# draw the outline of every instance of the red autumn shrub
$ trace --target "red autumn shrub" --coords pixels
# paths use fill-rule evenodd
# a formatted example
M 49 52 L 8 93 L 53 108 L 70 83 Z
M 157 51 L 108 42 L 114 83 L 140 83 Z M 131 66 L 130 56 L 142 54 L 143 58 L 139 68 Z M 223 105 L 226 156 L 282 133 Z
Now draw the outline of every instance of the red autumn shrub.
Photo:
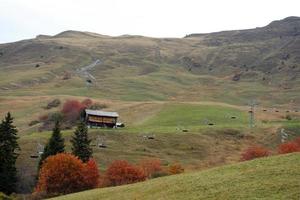
M 281 154 L 283 154 L 295 152 L 300 152 L 300 145 L 297 144 L 297 142 L 291 141 L 292 142 L 287 142 L 279 145 L 278 149 L 278 153 Z
M 142 160 L 139 164 L 139 165 L 143 170 L 145 174 L 148 178 L 152 178 L 152 177 L 154 174 L 162 171 L 161 162 L 159 159 L 144 159 L 146 160 Z
M 250 147 L 244 151 L 241 155 L 241 160 L 243 161 L 250 160 L 261 157 L 265 157 L 270 155 L 269 150 L 263 147 L 259 146 L 253 146 L 251 147 Z
M 50 195 L 51 194 L 64 194 L 81 191 L 86 189 L 90 189 L 94 188 L 98 185 L 98 181 L 99 173 L 96 165 L 93 160 L 85 164 L 79 159 L 71 154 L 62 153 L 50 156 L 44 161 L 39 173 L 39 177 L 37 185 L 35 189 L 35 193 L 45 192 Z
M 87 188 L 96 188 L 99 184 L 99 176 L 100 176 L 98 168 L 96 163 L 95 160 L 91 159 L 85 164 L 84 180 L 85 184 L 86 184 Z
M 77 120 L 80 116 L 81 111 L 85 109 L 87 107 L 80 102 L 76 100 L 67 100 L 63 105 L 63 107 L 61 111 L 64 116 L 64 118 L 68 121 L 73 122 Z
M 110 186 L 115 186 L 120 185 L 133 183 L 143 181 L 147 178 L 144 172 L 140 167 L 132 165 L 126 161 L 124 160 L 116 160 L 110 165 L 106 171 L 106 172 L 105 176 Z
M 112 186 L 110 182 L 106 176 L 105 174 L 101 176 L 100 175 L 98 187 L 101 188 Z
M 172 174 L 176 174 L 183 173 L 184 172 L 184 168 L 180 165 L 182 164 L 176 163 L 172 164 L 168 167 L 168 170 L 169 174 L 174 175 Z
M 298 137 L 294 139 L 294 141 L 300 148 L 300 137 Z
M 88 98 L 84 100 L 80 103 L 83 105 L 87 108 L 91 106 L 93 103 L 94 102 L 90 99 Z

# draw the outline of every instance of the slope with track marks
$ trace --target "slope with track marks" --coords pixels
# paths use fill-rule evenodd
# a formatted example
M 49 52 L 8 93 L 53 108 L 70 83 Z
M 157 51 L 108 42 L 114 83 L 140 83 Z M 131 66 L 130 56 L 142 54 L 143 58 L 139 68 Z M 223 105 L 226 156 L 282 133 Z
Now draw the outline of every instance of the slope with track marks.
M 24 96 L 24 88 L 33 95 L 65 94 L 70 95 L 84 95 L 89 92 L 92 97 L 132 101 L 157 100 L 202 101 L 222 101 L 235 104 L 245 104 L 250 97 L 270 105 L 275 104 L 287 104 L 289 100 L 294 104 L 300 104 L 300 77 L 300 42 L 300 17 L 289 17 L 260 28 L 240 31 L 230 31 L 200 35 L 194 34 L 184 38 L 153 38 L 138 36 L 129 36 L 111 37 L 87 32 L 67 31 L 54 36 L 38 37 L 34 39 L 0 45 L 0 94 L 4 96 Z M 78 81 L 78 75 L 75 70 L 82 66 L 86 66 L 97 59 L 101 57 L 101 64 L 92 70 L 98 86 L 88 91 L 85 83 Z M 60 80 L 65 71 L 73 75 L 69 80 Z

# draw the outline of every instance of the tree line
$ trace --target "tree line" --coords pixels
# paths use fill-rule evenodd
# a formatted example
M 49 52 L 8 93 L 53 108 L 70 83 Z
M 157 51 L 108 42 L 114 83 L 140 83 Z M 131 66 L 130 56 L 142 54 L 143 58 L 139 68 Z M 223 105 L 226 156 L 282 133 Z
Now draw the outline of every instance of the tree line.
M 2 121 L 0 125 L 0 191 L 8 195 L 16 191 L 17 177 L 16 161 L 19 155 L 21 150 L 17 141 L 18 139 L 17 132 L 18 132 L 16 128 L 13 124 L 13 118 L 9 111 Z M 91 141 L 88 136 L 88 130 L 86 125 L 84 121 L 80 120 L 77 125 L 77 127 L 71 139 L 72 149 L 72 154 L 80 159 L 82 162 L 87 163 L 92 156 L 92 149 L 90 145 Z M 65 147 L 64 140 L 61 133 L 60 125 L 60 121 L 56 120 L 52 131 L 52 135 L 45 146 L 42 154 L 39 161 L 38 170 L 39 171 L 44 161 L 50 156 L 65 152 Z
M 72 149 L 72 153 L 67 153 L 65 149 L 65 142 L 61 132 L 61 123 L 58 119 L 54 124 L 51 135 L 44 148 L 38 164 L 38 175 L 33 193 L 31 194 L 34 199 L 41 199 L 74 192 L 77 192 L 98 187 L 107 187 L 133 183 L 153 178 L 180 173 L 184 172 L 184 168 L 178 163 L 173 164 L 163 167 L 159 159 L 146 159 L 137 164 L 132 164 L 125 160 L 116 160 L 111 163 L 103 174 L 100 174 L 96 161 L 90 157 L 92 157 L 91 141 L 88 136 L 88 129 L 82 118 L 77 124 L 77 126 L 71 139 Z M 16 160 L 20 152 L 20 148 L 18 144 L 17 130 L 13 123 L 13 118 L 9 112 L 0 125 L 0 167 L 1 171 L 0 176 L 0 200 L 2 192 L 8 195 L 16 191 L 17 175 L 16 164 Z

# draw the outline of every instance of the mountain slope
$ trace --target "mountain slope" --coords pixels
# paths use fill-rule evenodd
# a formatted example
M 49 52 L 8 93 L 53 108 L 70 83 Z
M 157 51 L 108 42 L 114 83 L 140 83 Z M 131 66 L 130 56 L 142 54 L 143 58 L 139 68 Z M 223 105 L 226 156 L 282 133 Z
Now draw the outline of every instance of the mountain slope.
M 190 173 L 162 178 L 158 178 L 153 180 L 131 185 L 92 190 L 74 194 L 59 197 L 54 199 L 60 200 L 69 199 L 84 199 L 88 200 L 97 199 L 111 199 L 115 200 L 122 199 L 141 199 L 145 200 L 160 199 L 174 199 L 178 200 L 183 199 L 232 199 L 296 199 L 300 199 L 300 171 L 299 167 L 300 163 L 300 153 L 288 154 L 290 155 L 274 156 L 268 158 L 258 159 L 251 161 L 212 169 L 195 173 Z
M 130 36 L 110 37 L 88 32 L 68 31 L 52 36 L 39 36 L 34 39 L 5 44 L 0 44 L 0 72 L 0 95 L 26 95 L 30 91 L 32 95 L 66 94 L 71 95 L 84 95 L 88 93 L 92 96 L 111 99 L 134 100 L 209 100 L 245 104 L 250 97 L 269 104 L 277 103 L 281 104 L 291 100 L 295 103 L 300 103 L 300 81 L 300 17 L 290 17 L 285 19 L 273 22 L 264 27 L 253 29 L 237 31 L 229 31 L 207 34 L 192 34 L 184 38 L 151 38 L 139 36 Z M 76 70 L 92 63 L 98 59 L 102 62 L 89 71 L 95 78 L 91 86 L 93 90 L 88 90 L 86 86 L 87 79 L 78 74 Z M 66 73 L 72 75 L 65 79 Z M 57 88 L 56 93 L 52 88 Z

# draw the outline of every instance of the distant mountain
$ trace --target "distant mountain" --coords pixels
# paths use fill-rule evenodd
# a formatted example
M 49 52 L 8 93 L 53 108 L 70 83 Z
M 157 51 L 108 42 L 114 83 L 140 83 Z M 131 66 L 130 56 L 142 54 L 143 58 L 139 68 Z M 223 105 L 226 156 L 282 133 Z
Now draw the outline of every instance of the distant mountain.
M 98 58 L 101 62 L 89 72 L 96 78 L 92 95 L 108 98 L 135 100 L 163 100 L 167 99 L 196 100 L 210 100 L 233 101 L 240 103 L 246 102 L 249 97 L 268 102 L 285 103 L 289 101 L 300 103 L 300 17 L 289 17 L 282 20 L 275 21 L 264 27 L 245 30 L 237 30 L 203 34 L 191 34 L 183 38 L 154 38 L 126 35 L 118 37 L 112 37 L 88 32 L 66 31 L 53 36 L 40 35 L 33 39 L 20 41 L 14 43 L 0 44 L 0 64 L 1 74 L 5 74 L 0 82 L 0 93 L 13 95 L 21 93 L 22 89 L 34 90 L 38 87 L 44 88 L 40 93 L 44 94 L 55 93 L 54 85 L 63 89 L 59 91 L 68 94 L 82 92 L 86 86 L 85 80 L 75 70 L 90 64 Z M 73 75 L 71 79 L 60 81 L 65 72 Z
M 223 41 L 226 43 L 227 42 L 242 42 L 242 43 L 246 42 L 264 40 L 272 39 L 276 38 L 280 38 L 298 36 L 300 35 L 300 17 L 287 17 L 286 19 L 271 22 L 270 24 L 264 27 L 242 30 L 224 31 L 220 32 L 205 34 L 191 34 L 186 36 L 186 38 L 197 37 L 201 37 L 219 39 L 226 39 L 224 38 L 228 39 Z

